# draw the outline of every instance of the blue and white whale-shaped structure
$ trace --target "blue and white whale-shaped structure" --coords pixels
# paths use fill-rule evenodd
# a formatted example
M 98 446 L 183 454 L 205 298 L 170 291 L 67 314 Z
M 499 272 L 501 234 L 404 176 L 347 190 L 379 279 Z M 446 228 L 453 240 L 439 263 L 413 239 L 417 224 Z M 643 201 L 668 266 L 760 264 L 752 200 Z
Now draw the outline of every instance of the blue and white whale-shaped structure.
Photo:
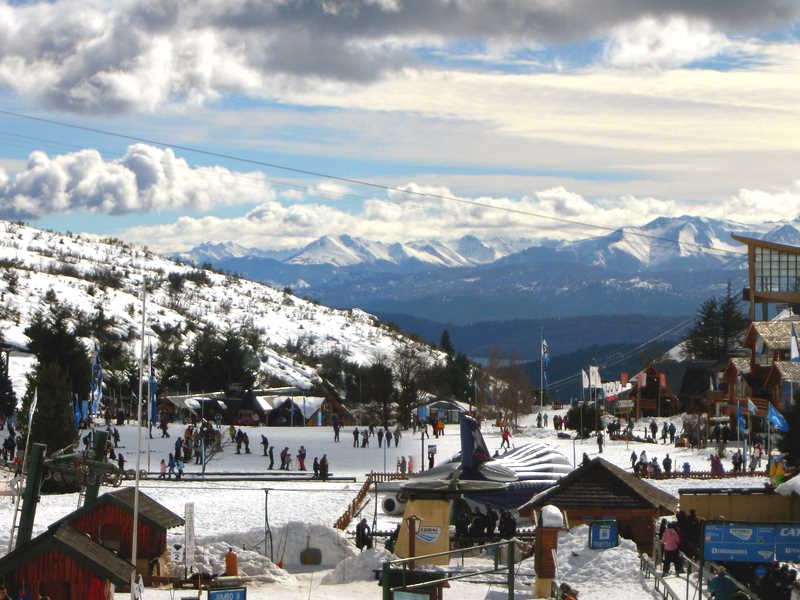
M 516 508 L 524 504 L 539 492 L 554 485 L 560 478 L 573 470 L 571 463 L 565 456 L 543 443 L 533 442 L 520 445 L 497 457 L 491 456 L 480 432 L 477 422 L 471 417 L 462 415 L 460 423 L 461 452 L 440 466 L 414 477 L 400 489 L 399 497 L 454 497 L 461 496 L 476 502 L 500 508 Z

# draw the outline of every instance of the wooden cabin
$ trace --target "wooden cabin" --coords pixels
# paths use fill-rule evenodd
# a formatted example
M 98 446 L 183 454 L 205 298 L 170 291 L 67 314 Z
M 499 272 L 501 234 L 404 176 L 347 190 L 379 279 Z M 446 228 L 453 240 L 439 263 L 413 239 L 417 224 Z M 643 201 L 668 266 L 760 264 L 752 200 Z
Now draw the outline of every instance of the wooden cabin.
M 132 565 L 66 523 L 61 523 L 53 526 L 26 544 L 0 559 L 0 577 L 6 584 L 11 597 L 15 598 L 21 587 L 30 592 L 30 600 L 40 600 L 39 589 L 53 600 L 108 600 L 114 586 L 128 585 L 133 569 Z
M 559 480 L 554 486 L 540 493 L 519 509 L 520 516 L 532 519 L 534 511 L 546 505 L 554 505 L 567 515 L 569 527 L 590 523 L 596 520 L 615 519 L 621 536 L 635 541 L 640 552 L 652 553 L 656 518 L 676 513 L 678 503 L 677 499 L 598 456 Z
M 124 487 L 99 496 L 94 505 L 82 507 L 58 521 L 55 525 L 66 523 L 90 537 L 93 541 L 118 554 L 121 558 L 130 559 L 132 542 L 134 493 L 134 487 Z M 185 524 L 183 519 L 140 491 L 138 509 L 137 572 L 150 576 L 167 550 L 166 537 L 167 530 Z

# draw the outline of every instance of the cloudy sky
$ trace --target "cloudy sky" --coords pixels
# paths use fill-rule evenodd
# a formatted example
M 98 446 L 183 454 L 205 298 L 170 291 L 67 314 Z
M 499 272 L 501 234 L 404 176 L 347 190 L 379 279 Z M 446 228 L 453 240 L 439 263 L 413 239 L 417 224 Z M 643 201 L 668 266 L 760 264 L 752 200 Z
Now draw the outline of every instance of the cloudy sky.
M 543 219 L 547 215 L 613 227 L 687 213 L 748 223 L 797 218 L 800 213 L 800 5 L 797 0 L 474 0 L 205 0 L 0 2 L 0 217 L 25 220 L 46 227 L 112 234 L 165 251 L 181 250 L 206 241 L 227 241 L 267 248 L 294 248 L 325 234 L 347 233 L 386 241 L 456 237 L 470 232 L 487 237 L 582 237 L 600 232 Z M 407 191 L 394 191 L 302 174 L 279 166 L 367 181 Z M 479 202 L 481 206 L 453 201 L 452 197 Z

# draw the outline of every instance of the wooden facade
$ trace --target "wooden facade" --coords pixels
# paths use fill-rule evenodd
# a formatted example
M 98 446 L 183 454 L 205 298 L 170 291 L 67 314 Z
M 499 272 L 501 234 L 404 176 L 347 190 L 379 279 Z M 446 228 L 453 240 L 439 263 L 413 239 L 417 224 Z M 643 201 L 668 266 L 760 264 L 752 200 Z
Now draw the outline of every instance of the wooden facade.
M 531 518 L 535 510 L 552 503 L 566 514 L 569 527 L 604 519 L 613 518 L 617 520 L 619 534 L 635 541 L 640 552 L 652 553 L 655 522 L 658 517 L 674 513 L 677 508 L 677 499 L 601 458 L 597 457 L 558 481 L 556 485 L 540 493 L 520 509 L 521 516 Z
M 0 577 L 5 581 L 12 598 L 22 588 L 29 592 L 31 600 L 39 600 L 40 589 L 53 600 L 110 600 L 114 586 L 129 584 L 133 566 L 67 524 L 53 525 L 44 533 L 0 559 Z
M 627 395 L 627 399 L 633 399 L 634 405 L 633 412 L 635 418 L 665 416 L 669 416 L 679 413 L 680 409 L 678 397 L 667 384 L 665 373 L 658 371 L 652 363 L 645 370 L 638 374 L 631 380 L 632 388 Z

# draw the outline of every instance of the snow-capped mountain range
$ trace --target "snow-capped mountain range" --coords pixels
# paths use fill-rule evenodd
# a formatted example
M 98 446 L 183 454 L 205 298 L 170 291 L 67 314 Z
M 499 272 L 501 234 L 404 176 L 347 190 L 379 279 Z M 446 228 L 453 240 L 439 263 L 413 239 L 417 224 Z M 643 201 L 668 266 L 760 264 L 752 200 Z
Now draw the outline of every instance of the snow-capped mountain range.
M 211 323 L 220 330 L 251 323 L 265 341 L 266 349 L 260 358 L 260 371 L 292 385 L 307 388 L 320 381 L 314 365 L 302 362 L 285 350 L 287 343 L 296 344 L 300 339 L 316 355 L 336 350 L 359 364 L 371 364 L 377 356 L 391 359 L 399 349 L 411 347 L 435 361 L 441 357 L 439 352 L 399 334 L 382 324 L 377 317 L 357 309 L 338 310 L 299 298 L 264 284 L 206 270 L 207 285 L 186 280 L 180 293 L 171 291 L 168 278 L 173 273 L 190 273 L 195 268 L 118 241 L 98 238 L 93 236 L 55 233 L 0 220 L 0 315 L 0 334 L 5 342 L 24 348 L 29 342 L 24 332 L 32 317 L 43 305 L 47 292 L 52 289 L 59 301 L 91 315 L 98 303 L 123 331 L 139 331 L 141 320 L 141 289 L 143 276 L 156 281 L 155 287 L 148 295 L 148 328 L 191 324 L 201 327 Z M 23 358 L 11 360 L 11 372 L 17 392 L 24 392 L 24 376 L 32 362 Z M 194 326 L 181 329 L 187 332 L 183 341 L 188 346 L 194 334 Z M 152 334 L 154 349 L 157 353 L 158 336 Z M 102 279 L 115 281 L 114 285 L 102 285 Z
M 723 293 L 729 281 L 735 289 L 744 283 L 746 265 L 744 247 L 730 237 L 735 233 L 800 246 L 800 221 L 746 225 L 737 222 L 685 216 L 657 218 L 642 226 L 628 226 L 576 241 L 482 240 L 473 235 L 450 241 L 432 240 L 390 244 L 345 236 L 326 236 L 282 257 L 264 256 L 263 251 L 244 252 L 239 248 L 224 258 L 212 258 L 199 247 L 179 258 L 199 264 L 205 262 L 261 281 L 303 289 L 303 294 L 337 306 L 359 306 L 372 312 L 410 315 L 441 322 L 469 323 L 478 321 L 608 314 L 691 314 L 705 298 Z

